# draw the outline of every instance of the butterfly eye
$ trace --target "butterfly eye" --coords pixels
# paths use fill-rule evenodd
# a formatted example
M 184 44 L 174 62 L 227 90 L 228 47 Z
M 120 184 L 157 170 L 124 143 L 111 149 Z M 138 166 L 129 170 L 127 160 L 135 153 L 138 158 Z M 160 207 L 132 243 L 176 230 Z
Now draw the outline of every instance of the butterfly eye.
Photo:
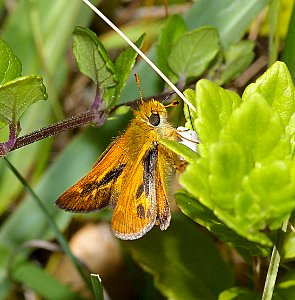
M 156 126 L 158 126 L 160 122 L 160 118 L 159 114 L 155 113 L 152 113 L 150 117 L 149 116 L 149 121 L 151 125 Z

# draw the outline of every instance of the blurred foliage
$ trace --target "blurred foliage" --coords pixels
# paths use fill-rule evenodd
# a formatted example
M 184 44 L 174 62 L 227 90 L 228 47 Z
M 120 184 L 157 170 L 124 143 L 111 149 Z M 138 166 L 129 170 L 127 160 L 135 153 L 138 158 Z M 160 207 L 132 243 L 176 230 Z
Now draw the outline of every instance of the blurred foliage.
M 87 128 L 73 131 L 28 145 L 8 154 L 7 158 L 34 190 L 60 230 L 65 231 L 74 254 L 84 262 L 81 248 L 91 259 L 86 272 L 100 273 L 103 286 L 112 299 L 255 299 L 262 288 L 265 280 L 263 271 L 276 234 L 284 220 L 292 215 L 294 208 L 294 149 L 295 115 L 294 82 L 295 67 L 292 49 L 295 42 L 293 1 L 246 0 L 200 0 L 195 2 L 180 0 L 168 2 L 169 17 L 165 15 L 164 1 L 93 1 L 130 37 L 136 42 L 173 82 L 185 90 L 185 95 L 197 109 L 195 114 L 184 105 L 184 118 L 181 112 L 173 116 L 173 122 L 196 129 L 201 142 L 196 153 L 185 149 L 183 145 L 162 141 L 165 145 L 184 157 L 190 164 L 179 179 L 183 188 L 174 195 L 181 212 L 174 212 L 171 225 L 165 233 L 156 228 L 139 240 L 117 243 L 109 231 L 97 231 L 101 248 L 91 256 L 94 237 L 86 236 L 74 247 L 75 231 L 86 224 L 111 220 L 108 211 L 75 217 L 52 206 L 57 197 L 86 173 L 113 138 L 123 131 L 130 117 L 123 106 L 115 111 L 101 128 Z M 164 83 L 136 53 L 102 23 L 81 0 L 65 1 L 20 0 L 0 2 L 1 29 L 0 58 L 0 119 L 2 126 L 20 122 L 19 135 L 24 135 L 71 115 L 86 111 L 95 97 L 96 87 L 89 78 L 100 85 L 105 110 L 110 113 L 117 104 L 124 104 L 140 98 L 133 74 L 139 73 L 144 97 L 158 97 L 167 89 Z M 1 160 L 0 163 L 0 299 L 23 299 L 25 294 L 35 294 L 44 299 L 87 299 L 94 297 L 73 272 L 68 273 L 63 260 L 51 254 L 54 249 L 44 242 L 56 238 L 32 195 L 26 193 L 16 177 Z M 288 267 L 283 271 L 275 290 L 274 299 L 293 299 L 295 290 L 293 269 Z M 284 245 L 284 265 L 292 264 L 295 256 L 294 233 L 289 232 Z M 256 272 L 252 265 L 253 256 L 260 256 L 262 272 Z M 9 133 L 8 125 L 0 129 L 0 142 L 7 141 Z M 110 272 L 106 272 L 116 251 L 122 254 Z M 277 62 L 266 71 L 267 64 L 271 64 L 276 56 L 288 64 Z M 98 279 L 94 283 L 98 298 L 102 297 Z M 271 15 L 265 18 L 271 1 Z M 55 273 L 59 265 L 65 274 Z M 37 249 L 31 246 L 36 239 L 39 243 Z M 36 101 L 46 98 L 45 87 L 48 95 L 48 101 Z M 115 290 L 123 291 L 119 296 Z

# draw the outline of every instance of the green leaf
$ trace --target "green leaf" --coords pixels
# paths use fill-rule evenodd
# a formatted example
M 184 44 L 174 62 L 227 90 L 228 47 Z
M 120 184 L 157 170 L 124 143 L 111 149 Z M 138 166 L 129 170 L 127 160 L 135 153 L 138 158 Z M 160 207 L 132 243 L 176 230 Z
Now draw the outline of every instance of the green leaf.
M 115 89 L 115 91 L 112 104 L 116 103 L 124 87 L 130 73 L 136 61 L 137 53 L 133 48 L 129 47 L 127 49 L 118 56 L 115 62 L 115 68 L 117 76 L 118 84 Z M 142 46 L 144 38 L 144 34 L 142 34 L 135 43 L 135 44 L 139 49 Z
M 189 165 L 185 173 L 180 178 L 181 184 L 206 207 L 212 210 L 216 217 L 230 228 L 251 241 L 267 246 L 271 245 L 270 239 L 260 231 L 267 227 L 273 230 L 279 228 L 284 220 L 294 208 L 294 197 L 295 193 L 294 182 L 294 172 L 289 162 L 284 160 L 289 156 L 290 147 L 284 133 L 280 117 L 260 94 L 253 94 L 248 97 L 228 118 L 219 135 L 215 136 L 216 143 L 209 143 L 206 157 L 201 159 L 196 163 Z
M 195 128 L 201 142 L 199 148 L 199 152 L 202 156 L 206 156 L 210 144 L 217 141 L 221 130 L 227 122 L 233 111 L 239 106 L 241 101 L 239 96 L 235 93 L 224 89 L 207 80 L 203 79 L 196 84 L 196 99 L 195 101 L 197 109 L 197 118 L 195 121 Z
M 275 161 L 273 162 L 253 169 L 248 176 L 244 178 L 242 185 L 244 192 L 236 198 L 236 211 L 237 217 L 243 227 L 256 230 L 262 229 L 269 227 L 271 230 L 280 228 L 283 221 L 288 217 L 295 206 L 294 199 L 295 191 L 294 180 L 291 175 L 291 169 L 289 164 L 284 161 Z M 243 196 L 247 194 L 247 198 Z
M 222 64 L 217 64 L 218 77 L 214 78 L 214 82 L 219 85 L 222 85 L 238 77 L 250 64 L 254 58 L 254 52 L 255 42 L 247 40 L 243 40 L 229 47 L 228 50 L 224 52 L 225 63 L 221 65 Z
M 291 117 L 295 111 L 295 106 L 294 85 L 290 74 L 286 65 L 282 62 L 276 62 L 260 77 L 258 78 L 256 82 L 249 85 L 245 90 L 241 99 L 246 100 L 252 93 L 260 93 L 267 100 L 270 105 L 280 116 L 285 127 L 289 122 Z
M 73 52 L 75 56 L 78 66 L 81 72 L 92 79 L 96 83 L 97 83 L 102 95 L 106 92 L 106 90 L 115 86 L 116 86 L 116 72 L 115 67 L 108 55 L 103 45 L 99 40 L 94 32 L 93 32 L 87 28 L 77 26 L 73 33 L 74 42 L 73 47 Z
M 141 239 L 130 242 L 124 242 L 124 246 L 130 251 L 135 261 L 139 263 L 145 270 L 153 275 L 155 284 L 162 294 L 169 299 L 196 299 L 216 299 L 220 292 L 233 284 L 233 274 L 228 264 L 224 262 L 219 253 L 214 242 L 209 235 L 205 232 L 198 230 L 194 224 L 182 216 L 173 215 L 171 226 L 163 233 L 157 227 Z
M 54 95 L 60 91 L 67 82 L 68 77 L 66 74 L 69 62 L 65 57 L 69 49 L 69 44 L 72 39 L 72 34 L 74 26 L 78 23 L 84 26 L 88 26 L 93 17 L 92 11 L 79 0 L 72 0 L 70 6 L 68 0 L 61 0 L 52 2 L 44 1 L 29 1 L 16 1 L 14 9 L 10 11 L 9 16 L 3 20 L 1 34 L 1 36 L 9 45 L 22 62 L 24 74 L 44 74 L 44 82 L 51 82 L 52 84 L 46 87 L 51 100 L 44 103 L 41 101 L 35 103 L 26 111 L 21 120 L 22 134 L 27 134 L 39 128 L 47 126 L 57 120 L 53 115 L 52 107 Z M 31 179 L 31 182 L 36 182 L 47 163 L 49 157 L 53 139 L 49 138 L 26 146 L 10 153 L 9 158 L 23 176 Z M 0 162 L 1 175 L 0 188 L 0 214 L 7 211 L 7 207 L 13 206 L 15 201 L 23 194 L 23 188 L 9 169 L 3 168 L 3 164 Z M 37 49 L 33 35 L 37 32 L 38 38 L 41 33 L 43 59 L 40 58 L 40 48 Z M 38 21 L 37 25 L 33 25 L 30 19 L 32 12 Z M 48 81 L 44 72 L 44 58 L 46 62 L 46 69 L 50 73 Z M 2 133 L 7 131 L 5 127 L 0 133 L 1 140 L 7 140 L 7 136 Z M 93 0 L 92 3 L 97 4 L 98 0 Z M 22 30 L 16 30 L 18 28 Z
M 183 19 L 180 15 L 173 15 L 168 18 L 160 32 L 157 47 L 156 45 L 157 55 L 157 65 L 159 68 L 171 81 L 176 82 L 177 78 L 169 66 L 168 62 L 168 58 L 170 54 L 173 50 L 174 44 L 186 31 L 187 33 L 187 28 Z
M 191 77 L 196 77 L 200 75 L 205 71 L 209 64 L 214 58 L 220 50 L 219 39 L 218 34 L 216 29 L 211 27 L 204 27 L 185 34 L 180 37 L 175 43 L 172 49 L 168 59 L 168 65 L 177 76 L 182 81 Z
M 249 0 L 246 2 L 243 0 L 224 0 L 220 1 L 212 0 L 199 0 L 189 9 L 185 17 L 186 22 L 188 25 L 189 30 L 198 27 L 210 25 L 217 28 L 220 36 L 223 48 L 226 49 L 231 45 L 237 43 L 245 34 L 248 31 L 251 24 L 262 10 L 269 4 L 270 0 Z
M 23 114 L 27 109 L 30 105 L 37 101 L 47 99 L 46 90 L 41 76 L 33 75 L 31 76 L 21 77 L 9 82 L 0 85 L 0 126 L 11 124 L 17 124 Z
M 21 76 L 22 65 L 17 56 L 15 56 L 8 44 L 4 42 L 4 41 L 0 39 L 0 59 L 1 57 L 0 64 L 0 84 L 2 84 L 9 81 Z
M 281 159 L 289 154 L 289 146 L 284 134 L 284 129 L 279 116 L 270 106 L 263 96 L 257 94 L 251 94 L 241 106 L 236 110 L 235 110 L 230 119 L 224 127 L 222 131 L 222 139 L 225 140 L 235 141 L 241 144 L 248 154 L 253 163 L 261 162 L 268 159 Z
M 295 295 L 295 273 L 293 269 L 291 268 L 289 268 L 287 274 L 283 275 L 283 276 L 279 281 L 275 288 L 273 299 L 275 300 L 290 299 L 294 299 Z M 293 233 L 292 233 L 293 235 L 295 234 Z
M 15 281 L 27 286 L 31 288 L 44 298 L 47 299 L 58 300 L 83 299 L 81 296 L 74 292 L 69 288 L 64 285 L 59 281 L 43 270 L 39 267 L 33 264 L 29 263 L 21 263 L 16 266 L 14 266 L 12 272 L 12 276 Z
M 189 163 L 194 161 L 199 157 L 198 154 L 188 147 L 178 142 L 168 140 L 164 139 L 161 139 L 160 142 L 162 144 L 173 151 L 174 152 L 179 155 L 183 158 L 185 159 L 185 161 L 189 162 Z
M 250 160 L 244 148 L 236 142 L 219 142 L 211 145 L 209 149 L 208 163 L 210 176 L 209 175 L 208 181 L 210 190 L 213 190 L 213 200 L 220 210 L 231 210 L 234 206 L 233 200 L 239 192 L 242 180 L 248 173 L 250 169 Z
M 202 156 L 199 160 L 195 161 L 188 165 L 185 172 L 180 176 L 180 184 L 192 195 L 199 201 L 204 205 L 213 211 L 213 203 L 211 197 L 211 193 L 208 180 L 209 175 L 208 164 L 208 159 L 202 158 Z
M 239 287 L 233 287 L 229 289 L 224 291 L 219 295 L 218 300 L 249 300 L 249 299 L 253 300 L 257 300 L 261 299 L 260 295 L 259 295 L 248 289 Z
M 269 248 L 261 246 L 260 244 L 249 241 L 239 235 L 233 230 L 227 226 L 215 216 L 213 212 L 193 197 L 184 191 L 178 191 L 174 196 L 177 204 L 183 213 L 199 224 L 205 227 L 214 234 L 222 241 L 230 245 L 235 247 L 243 256 L 254 256 L 258 255 L 267 256 L 269 253 Z

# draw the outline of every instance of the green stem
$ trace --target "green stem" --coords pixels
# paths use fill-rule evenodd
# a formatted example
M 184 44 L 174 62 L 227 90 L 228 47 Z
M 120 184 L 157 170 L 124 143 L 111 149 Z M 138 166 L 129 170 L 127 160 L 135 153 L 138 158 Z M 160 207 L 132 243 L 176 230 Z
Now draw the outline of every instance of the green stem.
M 272 253 L 270 263 L 268 270 L 264 288 L 262 298 L 262 300 L 271 300 L 273 295 L 274 288 L 276 280 L 280 262 L 282 253 L 283 245 L 288 225 L 289 219 L 289 218 L 284 221 L 282 225 L 281 230 L 278 231 Z
M 56 224 L 52 220 L 52 218 L 46 207 L 40 199 L 35 193 L 15 167 L 10 163 L 8 159 L 4 157 L 4 161 L 9 168 L 23 185 L 25 188 L 36 202 L 39 207 L 43 213 L 47 221 L 54 233 L 57 240 L 67 256 L 68 256 L 74 265 L 81 276 L 85 283 L 89 288 L 91 290 L 92 290 L 92 286 L 88 276 L 84 273 L 83 267 L 79 260 L 75 257 L 70 249 L 68 244 L 65 238 L 58 228 Z

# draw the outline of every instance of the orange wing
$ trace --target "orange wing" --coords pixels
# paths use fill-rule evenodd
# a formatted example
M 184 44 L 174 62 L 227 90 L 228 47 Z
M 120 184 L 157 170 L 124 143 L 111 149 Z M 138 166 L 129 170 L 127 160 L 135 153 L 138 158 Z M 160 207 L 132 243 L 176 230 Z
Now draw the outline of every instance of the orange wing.
M 122 179 L 121 175 L 125 170 L 127 163 L 126 155 L 124 155 L 125 143 L 124 134 L 118 140 L 111 144 L 94 165 L 90 172 L 63 194 L 56 200 L 55 205 L 60 208 L 68 211 L 79 212 L 87 212 L 104 208 L 108 206 L 115 207 L 116 201 L 121 189 Z
M 161 230 L 166 230 L 170 223 L 171 218 L 171 214 L 169 205 L 168 200 L 168 194 L 169 194 L 167 190 L 170 185 L 173 172 L 174 172 L 174 166 L 176 155 L 172 152 L 164 147 L 160 144 L 158 147 L 158 162 L 156 171 L 157 201 L 158 202 L 156 224 L 159 225 Z
M 113 214 L 112 223 L 112 229 L 115 236 L 125 240 L 133 240 L 141 237 L 153 227 L 156 221 L 157 211 L 156 177 L 157 158 L 158 154 L 157 148 L 157 144 L 150 141 L 144 144 L 139 155 L 128 171 L 128 175 L 122 184 L 122 188 Z

